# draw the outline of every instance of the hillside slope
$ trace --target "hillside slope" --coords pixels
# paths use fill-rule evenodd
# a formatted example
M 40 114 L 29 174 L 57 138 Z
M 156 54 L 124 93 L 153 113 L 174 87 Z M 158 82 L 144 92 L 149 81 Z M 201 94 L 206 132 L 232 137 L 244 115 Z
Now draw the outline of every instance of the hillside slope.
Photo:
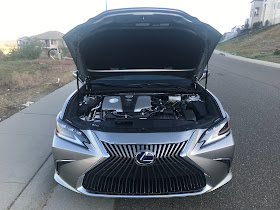
M 280 55 L 274 55 L 275 50 L 280 50 L 280 24 L 268 27 L 252 33 L 250 34 L 241 36 L 225 42 L 218 45 L 216 49 L 245 57 L 273 62 L 280 63 Z
M 5 54 L 9 53 L 12 49 L 17 48 L 17 41 L 15 40 L 8 40 L 6 41 L 0 40 L 0 50 Z

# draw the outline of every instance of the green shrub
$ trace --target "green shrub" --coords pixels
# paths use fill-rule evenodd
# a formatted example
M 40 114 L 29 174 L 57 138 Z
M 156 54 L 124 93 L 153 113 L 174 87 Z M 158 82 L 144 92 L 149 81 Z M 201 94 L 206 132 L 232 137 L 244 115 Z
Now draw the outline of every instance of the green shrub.
M 22 46 L 19 50 L 20 56 L 21 56 L 26 59 L 34 59 L 39 58 L 42 51 L 42 45 L 39 39 L 35 38 L 31 39 L 29 39 L 27 44 Z
M 244 29 L 247 30 L 249 29 L 249 19 L 246 19 L 244 26 Z
M 62 48 L 61 46 L 62 55 L 64 56 L 71 57 L 71 55 L 68 48 L 64 46 Z
M 260 29 L 262 26 L 262 21 L 258 21 L 260 22 L 255 22 L 253 25 L 253 29 Z
M 4 54 L 2 50 L 0 50 L 0 61 L 4 60 L 5 55 Z
M 276 49 L 273 54 L 276 55 L 280 55 L 280 50 L 278 49 Z
M 265 27 L 269 26 L 269 21 L 267 19 L 265 22 Z
M 9 54 L 5 56 L 5 60 L 20 60 L 27 59 L 27 60 L 39 58 L 42 51 L 42 45 L 40 41 L 36 38 L 30 38 L 29 40 L 28 38 L 27 44 L 23 45 L 20 49 L 12 49 L 12 50 Z
M 267 57 L 266 56 L 268 55 L 264 54 L 259 54 L 254 56 L 252 57 L 256 59 Z

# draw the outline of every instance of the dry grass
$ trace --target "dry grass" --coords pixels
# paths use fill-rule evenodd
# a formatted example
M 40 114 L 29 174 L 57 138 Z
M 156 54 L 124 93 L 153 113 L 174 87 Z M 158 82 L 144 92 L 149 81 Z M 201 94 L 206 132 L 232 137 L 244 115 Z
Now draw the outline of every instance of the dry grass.
M 57 84 L 58 77 L 60 81 L 60 85 L 64 85 L 73 79 L 72 73 L 75 69 L 75 65 L 74 65 L 72 60 L 59 61 L 55 61 L 48 59 L 38 59 L 34 60 L 26 60 L 10 61 L 6 61 L 0 62 L 0 87 L 4 87 L 10 89 L 26 89 L 35 87 L 40 86 L 43 84 Z
M 280 55 L 274 55 L 275 50 L 280 49 L 280 24 L 265 28 L 253 33 L 236 38 L 220 44 L 217 47 L 217 49 L 245 57 L 273 62 L 280 63 Z
M 58 88 L 68 83 L 73 80 L 72 73 L 75 69 L 75 66 L 72 60 L 59 61 L 55 61 L 47 59 L 37 59 L 28 61 L 27 60 L 17 61 L 8 61 L 0 62 L 0 121 L 8 117 L 17 112 L 23 108 L 22 104 L 24 104 L 28 101 L 35 101 Z
M 42 73 L 39 71 L 38 71 L 33 74 L 29 74 L 28 72 L 24 72 L 21 74 L 20 74 L 17 72 L 13 72 L 12 75 L 11 83 L 10 84 L 13 88 L 18 89 L 20 88 L 23 89 L 35 87 L 42 83 Z

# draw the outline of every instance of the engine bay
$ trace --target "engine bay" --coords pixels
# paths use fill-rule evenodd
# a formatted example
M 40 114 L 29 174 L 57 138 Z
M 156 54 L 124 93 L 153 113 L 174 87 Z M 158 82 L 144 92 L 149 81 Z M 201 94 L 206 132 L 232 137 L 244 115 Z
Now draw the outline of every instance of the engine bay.
M 95 123 L 107 121 L 120 120 L 171 120 L 190 121 L 195 122 L 201 119 L 207 115 L 207 111 L 204 99 L 200 94 L 176 94 L 172 95 L 154 94 L 141 94 L 139 95 L 127 93 L 129 94 L 109 95 L 93 95 L 89 94 L 83 96 L 82 100 L 79 101 L 78 112 L 79 119 L 86 122 L 95 122 Z

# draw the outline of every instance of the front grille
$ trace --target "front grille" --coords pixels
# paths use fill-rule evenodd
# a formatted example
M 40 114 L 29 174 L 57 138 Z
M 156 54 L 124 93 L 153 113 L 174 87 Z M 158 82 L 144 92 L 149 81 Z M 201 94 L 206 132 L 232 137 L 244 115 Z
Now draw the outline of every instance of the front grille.
M 131 145 L 111 144 L 103 142 L 103 144 L 111 157 L 112 156 L 127 158 L 134 158 L 137 154 L 138 152 L 143 151 L 150 151 L 158 158 L 172 156 L 178 156 L 179 154 L 187 143 L 187 141 L 183 142 L 170 144 L 160 144 L 140 145 Z
M 83 187 L 91 193 L 98 194 L 121 195 L 160 195 L 186 193 L 192 193 L 201 191 L 206 186 L 206 181 L 203 172 L 179 156 L 180 152 L 183 150 L 187 143 L 185 142 L 170 144 L 135 145 L 108 144 L 104 142 L 102 142 L 110 156 L 110 157 L 86 173 L 83 182 Z M 152 165 L 146 166 L 141 166 L 135 163 L 134 157 L 141 151 L 151 151 L 155 156 L 155 161 Z

